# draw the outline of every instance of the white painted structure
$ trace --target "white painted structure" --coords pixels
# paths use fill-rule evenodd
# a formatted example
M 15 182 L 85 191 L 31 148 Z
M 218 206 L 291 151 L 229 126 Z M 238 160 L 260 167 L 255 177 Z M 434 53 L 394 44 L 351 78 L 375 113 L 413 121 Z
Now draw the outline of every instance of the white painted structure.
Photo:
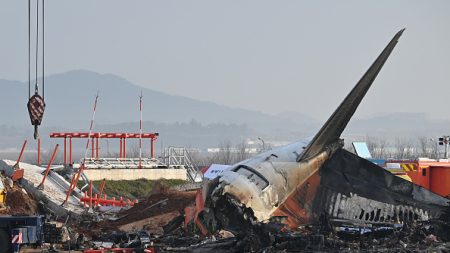
M 167 168 L 161 169 L 155 168 L 149 169 L 144 168 L 140 169 L 85 169 L 83 172 L 89 179 L 94 181 L 106 179 L 107 180 L 135 180 L 143 178 L 149 180 L 168 179 L 172 179 L 187 180 L 187 170 L 183 168 L 177 168 L 175 169 L 171 168 Z

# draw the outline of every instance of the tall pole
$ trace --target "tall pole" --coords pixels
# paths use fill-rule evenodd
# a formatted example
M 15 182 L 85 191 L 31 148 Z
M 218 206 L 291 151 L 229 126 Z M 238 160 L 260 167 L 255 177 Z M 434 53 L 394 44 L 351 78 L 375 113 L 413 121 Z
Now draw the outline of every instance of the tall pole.
M 40 143 L 41 145 L 40 141 L 40 138 L 38 138 L 37 143 L 37 165 L 40 166 Z
M 154 159 L 154 138 L 151 138 L 150 142 L 151 146 L 150 153 L 151 151 L 150 157 L 151 155 L 151 159 Z M 162 148 L 161 149 L 162 151 Z
M 140 170 L 142 168 L 141 164 L 142 154 L 142 96 L 142 92 L 141 90 L 140 101 L 140 127 L 139 144 L 139 166 Z
M 16 168 L 16 165 L 18 169 L 19 163 L 20 162 L 26 146 L 27 144 L 27 140 L 25 140 L 23 144 L 22 148 L 16 163 L 15 166 Z
M 53 153 L 49 162 L 45 171 L 45 173 L 40 184 L 39 184 L 37 188 L 42 190 L 43 188 L 44 190 L 44 183 L 49 173 L 50 169 L 51 166 L 53 162 L 59 145 L 57 143 L 54 149 Z
M 69 160 L 70 164 L 73 164 L 72 153 L 72 137 L 69 137 Z
M 66 204 L 71 193 L 75 188 L 78 182 L 80 176 L 85 166 L 85 163 L 89 148 L 90 139 L 92 132 L 93 127 L 95 118 L 96 108 L 99 96 L 97 92 L 93 108 L 93 113 L 92 118 L 90 124 L 89 134 L 87 138 L 86 137 L 87 140 L 85 148 L 85 152 L 84 157 L 81 164 L 74 182 L 71 184 L 67 192 L 66 197 L 66 198 L 62 204 L 62 205 Z
M 444 138 L 445 150 L 445 159 L 448 159 L 448 149 L 450 137 L 449 136 L 445 136 Z
M 94 145 L 94 139 L 92 136 L 91 141 L 91 157 L 93 160 L 95 156 Z M 91 134 L 88 135 L 91 136 Z
M 123 147 L 122 140 L 122 136 L 120 139 L 120 149 L 119 156 L 121 160 L 123 156 L 123 150 L 122 152 Z
M 126 133 L 124 138 L 123 145 L 123 158 L 126 159 L 127 158 L 126 151 L 126 138 L 127 140 Z
M 99 137 L 97 137 L 96 140 L 96 158 L 98 161 L 99 157 Z
M 65 136 L 64 138 L 64 157 L 63 162 L 64 160 L 64 165 L 68 164 L 67 163 L 67 149 L 66 145 L 67 147 L 67 141 Z

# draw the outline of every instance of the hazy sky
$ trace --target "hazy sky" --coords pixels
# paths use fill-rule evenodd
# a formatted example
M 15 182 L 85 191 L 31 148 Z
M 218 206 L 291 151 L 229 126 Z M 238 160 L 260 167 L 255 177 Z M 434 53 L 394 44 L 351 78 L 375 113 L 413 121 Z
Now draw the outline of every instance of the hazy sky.
M 119 75 L 139 85 L 172 94 L 210 101 L 229 106 L 251 109 L 271 113 L 294 111 L 306 113 L 320 119 L 327 118 L 354 85 L 395 33 L 403 27 L 408 28 L 357 112 L 357 117 L 366 117 L 391 111 L 410 112 L 426 112 L 436 118 L 447 118 L 450 94 L 450 1 L 272 1 L 168 1 L 80 0 L 74 1 L 46 0 L 46 73 L 51 74 L 76 69 L 84 69 Z M 27 0 L 0 0 L 0 79 L 27 80 Z

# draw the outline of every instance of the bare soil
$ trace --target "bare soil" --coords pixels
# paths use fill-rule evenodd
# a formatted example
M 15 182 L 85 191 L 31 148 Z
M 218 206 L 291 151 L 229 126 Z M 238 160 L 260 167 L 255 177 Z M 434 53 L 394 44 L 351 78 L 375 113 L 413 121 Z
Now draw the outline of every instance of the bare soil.
M 13 215 L 35 215 L 39 213 L 38 205 L 36 200 L 32 198 L 32 196 L 28 194 L 21 188 L 14 184 L 13 188 L 7 188 L 6 204 L 7 208 L 0 211 L 0 214 Z

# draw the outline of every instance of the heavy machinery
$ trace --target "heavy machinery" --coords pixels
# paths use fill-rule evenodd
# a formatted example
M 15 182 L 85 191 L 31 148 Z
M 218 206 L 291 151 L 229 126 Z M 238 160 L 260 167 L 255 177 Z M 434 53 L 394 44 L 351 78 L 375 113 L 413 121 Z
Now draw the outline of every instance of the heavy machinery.
M 0 253 L 7 253 L 12 252 L 12 245 L 13 243 L 21 245 L 23 244 L 39 246 L 44 242 L 44 226 L 45 220 L 44 216 L 0 216 Z

